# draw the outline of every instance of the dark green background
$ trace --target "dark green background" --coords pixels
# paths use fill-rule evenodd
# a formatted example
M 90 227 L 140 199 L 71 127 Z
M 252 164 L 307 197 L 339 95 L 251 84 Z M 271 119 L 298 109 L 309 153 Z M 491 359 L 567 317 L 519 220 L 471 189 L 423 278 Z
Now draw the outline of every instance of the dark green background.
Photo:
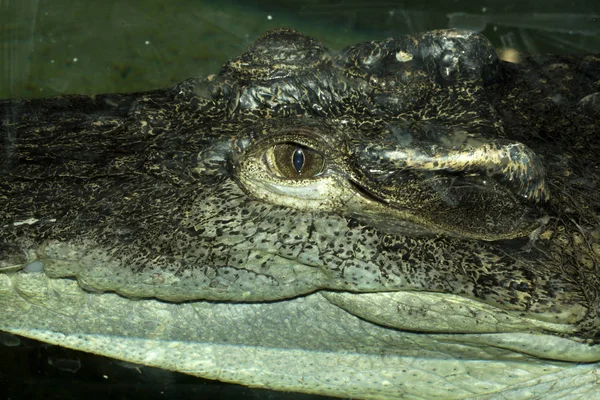
M 421 0 L 391 1 L 338 0 L 334 1 L 273 1 L 113 0 L 91 1 L 61 0 L 0 0 L 0 98 L 43 96 L 67 93 L 92 93 L 137 91 L 169 86 L 189 77 L 217 72 L 226 60 L 240 53 L 267 29 L 285 26 L 294 28 L 321 40 L 334 50 L 359 41 L 374 40 L 413 32 L 452 27 L 480 30 L 499 48 L 510 48 L 529 53 L 552 52 L 600 52 L 600 2 L 593 0 L 560 1 L 546 0 L 425 1 Z

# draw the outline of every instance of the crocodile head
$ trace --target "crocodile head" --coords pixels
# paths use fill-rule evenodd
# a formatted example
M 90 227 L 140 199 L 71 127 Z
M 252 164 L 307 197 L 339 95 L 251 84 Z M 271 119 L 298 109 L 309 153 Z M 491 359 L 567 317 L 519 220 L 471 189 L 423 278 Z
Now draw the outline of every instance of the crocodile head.
M 598 133 L 597 125 L 600 60 L 595 57 L 548 57 L 528 60 L 521 65 L 499 62 L 489 41 L 471 32 L 441 31 L 354 45 L 336 54 L 295 31 L 283 29 L 266 33 L 247 52 L 226 64 L 218 75 L 191 79 L 171 89 L 130 95 L 70 96 L 52 99 L 3 102 L 0 243 L 0 303 L 12 312 L 2 318 L 1 329 L 121 358 L 213 377 L 215 371 L 168 363 L 169 351 L 151 362 L 141 349 L 175 342 L 214 350 L 230 343 L 258 348 L 285 349 L 288 359 L 320 360 L 317 352 L 358 352 L 363 375 L 383 376 L 426 354 L 439 365 L 453 359 L 487 360 L 491 377 L 516 360 L 529 367 L 541 363 L 529 356 L 566 361 L 598 362 L 600 262 Z M 364 397 L 382 390 L 381 378 L 366 383 L 290 384 L 291 369 L 284 368 L 283 378 L 269 381 L 270 387 Z M 142 310 L 152 327 L 137 331 L 130 322 L 116 328 L 115 322 Z M 102 338 L 122 338 L 132 350 L 107 350 Z M 40 316 L 64 309 L 71 300 L 74 310 L 63 319 Z M 427 397 L 437 385 L 420 383 L 412 393 Z M 371 366 L 373 354 L 381 354 L 391 366 Z M 262 371 L 279 371 L 282 366 L 261 361 Z M 94 322 L 81 323 L 81 314 L 93 315 Z M 240 375 L 228 380 L 258 384 Z M 406 384 L 404 379 L 395 375 L 392 384 Z M 229 347 L 224 354 L 236 359 Z

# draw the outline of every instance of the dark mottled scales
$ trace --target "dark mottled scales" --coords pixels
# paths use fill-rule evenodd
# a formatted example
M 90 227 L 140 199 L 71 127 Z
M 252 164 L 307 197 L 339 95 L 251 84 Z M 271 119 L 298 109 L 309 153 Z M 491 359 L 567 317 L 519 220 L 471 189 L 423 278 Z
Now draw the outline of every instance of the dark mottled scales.
M 202 299 L 241 301 L 279 300 L 324 289 L 357 292 L 416 291 L 452 293 L 533 318 L 576 324 L 580 337 L 597 338 L 599 330 L 600 242 L 598 215 L 600 207 L 599 108 L 600 57 L 594 56 L 549 56 L 524 58 L 518 65 L 499 61 L 491 44 L 477 33 L 442 31 L 355 45 L 334 54 L 316 41 L 288 29 L 268 32 L 243 55 L 231 61 L 215 76 L 191 79 L 171 89 L 126 95 L 68 96 L 51 99 L 0 101 L 1 128 L 0 157 L 0 268 L 10 273 L 38 260 L 51 277 L 75 277 L 87 291 L 114 291 L 133 298 L 154 297 L 175 302 Z M 313 177 L 279 179 L 273 169 L 263 165 L 271 146 L 288 142 L 316 152 L 325 159 L 325 167 Z M 334 194 L 320 202 L 305 202 L 303 188 L 322 181 Z M 308 157 L 297 151 L 289 161 L 298 172 L 307 168 Z M 352 201 L 361 201 L 369 207 L 351 207 Z

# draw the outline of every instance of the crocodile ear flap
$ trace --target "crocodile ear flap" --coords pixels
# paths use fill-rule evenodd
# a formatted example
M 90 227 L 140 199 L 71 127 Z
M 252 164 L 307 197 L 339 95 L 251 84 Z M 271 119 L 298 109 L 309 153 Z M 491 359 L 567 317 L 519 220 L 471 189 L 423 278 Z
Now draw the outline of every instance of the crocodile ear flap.
M 497 180 L 521 198 L 535 202 L 542 202 L 549 199 L 550 191 L 546 181 L 546 172 L 542 161 L 530 148 L 519 142 L 502 139 L 494 139 L 473 135 L 463 130 L 427 122 L 421 122 L 412 124 L 391 124 L 377 136 L 370 137 L 368 141 L 357 142 L 353 151 L 359 164 L 384 177 L 397 172 L 408 171 L 436 173 L 440 172 L 467 175 L 477 174 L 484 179 L 488 177 Z M 378 178 L 370 172 L 372 178 Z

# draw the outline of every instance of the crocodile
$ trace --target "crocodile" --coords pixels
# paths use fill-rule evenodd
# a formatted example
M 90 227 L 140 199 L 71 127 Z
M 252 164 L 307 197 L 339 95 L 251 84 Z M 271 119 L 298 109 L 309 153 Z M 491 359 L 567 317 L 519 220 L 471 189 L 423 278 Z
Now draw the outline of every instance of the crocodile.
M 478 32 L 441 30 L 357 44 L 335 52 L 296 31 L 283 28 L 267 32 L 244 53 L 226 63 L 218 74 L 191 78 L 169 89 L 127 94 L 72 95 L 43 99 L 2 100 L 0 155 L 0 330 L 50 343 L 146 365 L 249 386 L 355 398 L 455 398 L 592 396 L 600 380 L 600 156 L 600 55 L 523 56 L 516 64 L 499 60 L 493 45 Z

